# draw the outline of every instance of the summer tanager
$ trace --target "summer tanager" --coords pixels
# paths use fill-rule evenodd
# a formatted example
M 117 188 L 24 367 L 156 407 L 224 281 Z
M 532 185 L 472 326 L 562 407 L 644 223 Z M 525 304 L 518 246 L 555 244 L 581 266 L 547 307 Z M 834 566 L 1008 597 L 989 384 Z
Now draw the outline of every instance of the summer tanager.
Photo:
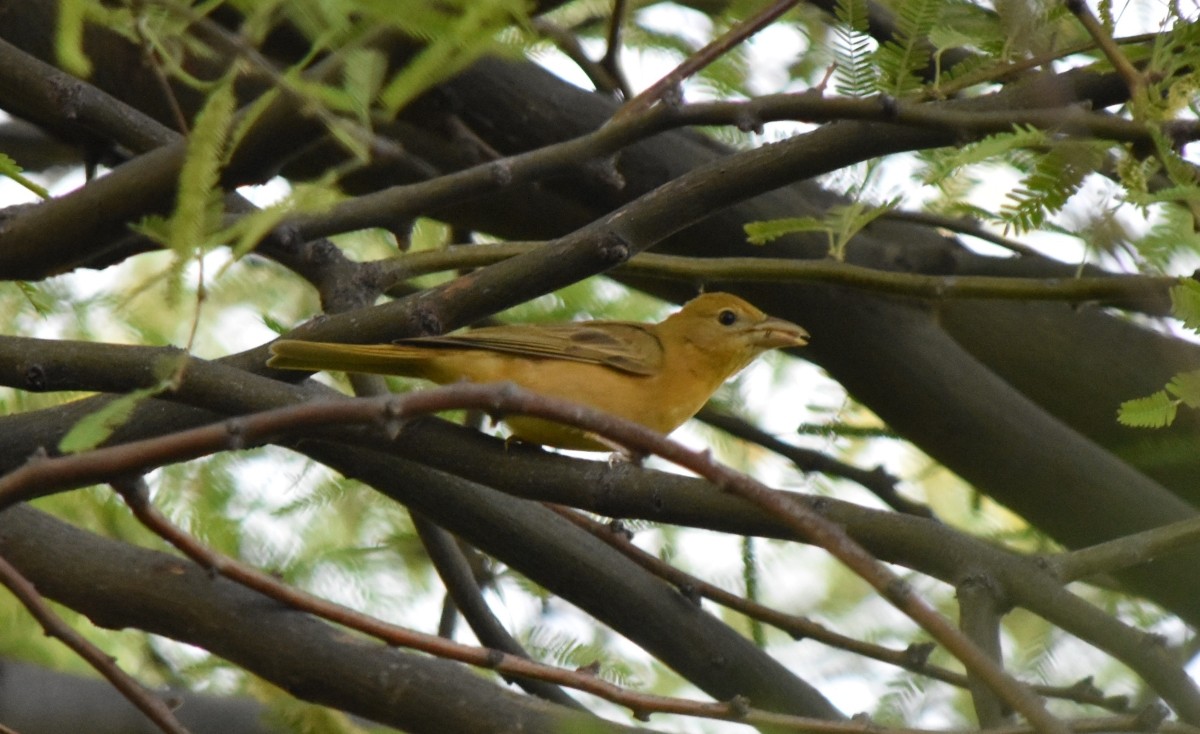
M 708 293 L 694 299 L 659 324 L 606 321 L 550 324 L 519 324 L 480 328 L 454 335 L 403 339 L 389 344 L 367 345 L 281 340 L 271 345 L 270 367 L 303 370 L 332 370 L 411 376 L 446 384 L 464 380 L 480 383 L 509 381 L 538 393 L 582 403 L 634 421 L 666 434 L 694 415 L 722 383 L 764 352 L 776 348 L 805 346 L 808 332 L 791 322 L 771 317 L 738 297 L 725 293 Z M 609 448 L 581 430 L 535 418 L 515 416 L 504 419 L 517 439 L 568 449 L 605 450 Z

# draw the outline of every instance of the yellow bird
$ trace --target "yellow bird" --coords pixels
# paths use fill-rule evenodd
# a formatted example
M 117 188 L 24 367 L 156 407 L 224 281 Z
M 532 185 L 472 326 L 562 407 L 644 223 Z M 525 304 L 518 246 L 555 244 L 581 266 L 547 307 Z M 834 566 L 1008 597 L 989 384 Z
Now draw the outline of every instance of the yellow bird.
M 511 382 L 538 393 L 582 403 L 631 420 L 666 434 L 696 414 L 718 387 L 766 350 L 806 345 L 808 332 L 791 322 L 769 316 L 735 295 L 709 292 L 694 299 L 659 324 L 606 321 L 550 324 L 519 324 L 480 328 L 453 335 L 404 339 L 389 344 L 367 345 L 280 340 L 271 345 L 268 367 L 302 370 L 331 370 L 410 376 L 445 384 L 463 380 L 479 383 Z M 610 448 L 581 430 L 534 418 L 515 416 L 504 419 L 517 439 L 567 449 L 602 451 Z

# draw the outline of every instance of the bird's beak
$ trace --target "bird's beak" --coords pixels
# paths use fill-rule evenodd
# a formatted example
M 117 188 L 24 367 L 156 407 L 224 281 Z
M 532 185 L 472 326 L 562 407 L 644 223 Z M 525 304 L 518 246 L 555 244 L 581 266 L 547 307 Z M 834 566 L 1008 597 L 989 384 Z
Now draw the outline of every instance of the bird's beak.
M 801 327 L 791 322 L 773 317 L 769 317 L 752 328 L 758 343 L 765 349 L 800 347 L 804 346 L 808 343 L 809 333 Z

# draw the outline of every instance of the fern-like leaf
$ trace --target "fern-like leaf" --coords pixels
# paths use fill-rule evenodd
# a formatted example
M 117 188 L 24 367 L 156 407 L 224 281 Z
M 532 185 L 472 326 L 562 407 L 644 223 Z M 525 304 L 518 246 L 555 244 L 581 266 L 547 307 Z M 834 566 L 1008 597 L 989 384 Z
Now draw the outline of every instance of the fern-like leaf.
M 1013 132 L 1000 133 L 986 137 L 974 143 L 958 148 L 933 151 L 923 156 L 926 162 L 919 175 L 923 183 L 936 186 L 964 167 L 989 161 L 1023 148 L 1041 147 L 1048 144 L 1048 138 L 1044 131 L 1031 127 L 1016 127 Z
M 943 0 L 910 0 L 900 3 L 896 21 L 897 27 L 894 39 L 882 45 L 875 55 L 881 74 L 881 87 L 892 94 L 899 96 L 920 88 L 922 84 L 922 73 L 928 65 L 932 49 L 926 38 L 940 18 Z
M 838 260 L 843 259 L 845 248 L 850 240 L 873 221 L 896 207 L 899 200 L 895 199 L 877 207 L 858 201 L 841 206 L 831 208 L 823 219 L 807 217 L 772 220 L 748 223 L 745 227 L 749 241 L 754 244 L 762 244 L 789 234 L 805 232 L 824 231 L 829 239 L 831 256 Z
M 813 217 L 799 217 L 760 221 L 746 223 L 744 227 L 749 243 L 757 245 L 762 245 L 789 234 L 818 231 L 829 232 L 829 227 L 826 220 Z
M 1176 397 L 1185 405 L 1192 408 L 1200 407 L 1200 369 L 1176 374 L 1168 383 L 1166 390 Z
M 18 165 L 15 160 L 3 153 L 0 153 L 0 177 L 10 178 L 15 182 L 32 192 L 41 198 L 46 199 L 50 197 L 48 190 L 23 175 L 21 166 Z
M 1186 278 L 1171 289 L 1170 294 L 1173 314 L 1182 321 L 1187 328 L 1200 332 L 1200 282 L 1193 278 Z
M 1121 424 L 1132 427 L 1149 428 L 1161 428 L 1171 425 L 1175 418 L 1179 401 L 1171 399 L 1166 390 L 1160 390 L 1146 397 L 1128 400 L 1122 403 L 1117 414 L 1117 419 Z
M 1010 201 L 1002 207 L 1001 220 L 1008 226 L 1019 232 L 1028 231 L 1043 226 L 1050 215 L 1061 210 L 1070 198 L 1079 188 L 1087 175 L 1093 172 L 1102 161 L 1103 149 L 1095 145 L 1078 143 L 1065 143 L 1054 146 L 1048 153 L 1038 159 L 1032 172 L 1023 180 L 1022 185 L 1010 194 Z
M 1164 270 L 1173 258 L 1182 253 L 1200 253 L 1200 235 L 1197 231 L 1196 218 L 1191 210 L 1178 204 L 1168 203 L 1159 208 L 1159 216 L 1147 234 L 1134 242 L 1134 246 L 1147 264 L 1160 270 Z
M 1175 374 L 1163 389 L 1145 397 L 1126 401 L 1120 406 L 1117 417 L 1120 423 L 1134 427 L 1159 428 L 1172 425 L 1180 403 L 1191 408 L 1200 408 L 1200 369 Z M 1183 320 L 1186 327 L 1200 331 L 1200 283 L 1190 277 L 1171 289 L 1171 296 L 1174 315 Z
M 836 17 L 833 50 L 837 73 L 835 79 L 835 90 L 842 96 L 860 98 L 875 94 L 878 89 L 877 75 L 871 57 L 875 42 L 868 33 L 867 6 L 866 0 L 838 0 L 835 13 Z
M 516 19 L 527 18 L 522 2 L 518 0 L 480 0 L 464 4 L 458 13 L 449 14 L 445 32 L 430 40 L 424 47 L 378 94 L 386 112 L 394 115 L 408 103 L 434 84 L 454 75 L 488 53 L 496 53 L 502 49 L 499 33 Z

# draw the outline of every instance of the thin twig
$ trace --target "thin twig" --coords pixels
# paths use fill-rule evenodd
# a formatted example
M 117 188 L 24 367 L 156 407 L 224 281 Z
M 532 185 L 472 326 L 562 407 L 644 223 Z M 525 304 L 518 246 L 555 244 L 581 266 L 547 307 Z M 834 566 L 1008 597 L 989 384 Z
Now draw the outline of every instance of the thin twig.
M 467 620 L 479 641 L 491 649 L 529 660 L 534 660 L 517 640 L 510 635 L 490 609 L 462 551 L 457 547 L 455 537 L 421 514 L 413 512 L 410 516 L 424 548 L 454 604 Z M 539 679 L 516 676 L 513 681 L 529 693 L 555 703 L 582 711 L 588 710 L 557 687 Z
M 821 452 L 786 443 L 745 420 L 705 407 L 695 416 L 700 420 L 742 439 L 763 447 L 791 461 L 797 468 L 806 473 L 813 472 L 839 477 L 853 481 L 869 491 L 894 510 L 908 514 L 929 519 L 936 519 L 931 510 L 926 506 L 901 496 L 896 490 L 899 480 L 880 466 L 870 471 L 837 460 Z
M 957 275 L 930 275 L 884 271 L 832 260 L 803 260 L 765 257 L 701 258 L 642 252 L 617 268 L 617 272 L 658 278 L 684 280 L 695 283 L 734 282 L 802 282 L 848 286 L 886 294 L 931 300 L 970 299 L 1028 300 L 1115 303 L 1165 313 L 1169 308 L 1169 289 L 1178 282 L 1177 278 L 1164 276 L 1118 275 L 1099 277 L 1053 277 L 1041 278 Z M 536 250 L 540 243 L 507 243 L 495 245 L 468 245 L 404 254 L 379 263 L 386 283 L 395 284 L 420 275 L 466 267 L 480 267 Z
M 1151 561 L 1175 551 L 1200 543 L 1200 518 L 1194 518 L 1155 528 L 1076 550 L 1047 557 L 1046 562 L 1065 583 L 1100 574 L 1110 573 Z
M 628 98 L 628 92 L 621 79 L 613 74 L 612 70 L 601 63 L 592 60 L 588 55 L 573 33 L 544 18 L 533 19 L 533 28 L 553 41 L 560 51 L 568 57 L 589 79 L 597 91 L 612 95 L 619 93 Z
M 210 549 L 172 523 L 148 501 L 148 494 L 138 482 L 113 484 L 139 521 L 200 566 L 286 605 L 369 635 L 385 642 L 491 670 L 506 676 L 528 678 L 570 687 L 627 707 L 640 719 L 652 713 L 671 713 L 807 732 L 819 731 L 846 734 L 867 734 L 860 724 L 827 721 L 776 713 L 754 708 L 742 700 L 713 703 L 639 693 L 602 680 L 586 669 L 572 671 L 539 663 L 527 658 L 491 649 L 471 646 L 390 624 L 284 584 L 275 578 Z M 352 401 L 376 414 L 382 401 L 375 399 L 361 399 Z M 912 730 L 911 734 L 932 734 Z
M 170 734 L 188 734 L 188 729 L 178 722 L 169 706 L 116 665 L 113 658 L 90 642 L 64 622 L 49 606 L 31 583 L 5 559 L 0 556 L 0 580 L 42 626 L 47 635 L 59 639 L 96 670 L 161 730 Z
M 893 221 L 908 222 L 943 229 L 983 240 L 1004 248 L 1023 256 L 1040 257 L 1041 253 L 1032 247 L 1003 236 L 985 228 L 978 221 L 968 217 L 953 217 L 927 212 L 893 209 L 883 214 L 880 218 Z
M 1066 0 L 1065 4 L 1067 8 L 1081 23 L 1124 81 L 1135 104 L 1141 103 L 1144 99 L 1146 84 L 1145 78 L 1126 57 L 1116 42 L 1088 7 L 1086 0 Z
M 811 93 L 766 95 L 739 102 L 710 102 L 678 106 L 657 105 L 638 115 L 623 115 L 596 131 L 534 150 L 483 163 L 424 182 L 395 186 L 334 205 L 325 213 L 289 216 L 274 232 L 278 238 L 286 234 L 304 240 L 370 227 L 394 228 L 416 214 L 522 182 L 547 177 L 590 160 L 599 160 L 639 140 L 664 131 L 690 125 L 733 125 L 749 130 L 776 119 L 815 122 L 859 120 L 897 124 L 925 130 L 950 133 L 963 142 L 1023 125 L 1054 131 L 1057 135 L 1073 135 L 1147 144 L 1155 139 L 1144 123 L 1077 108 L 986 110 L 967 106 L 982 104 L 986 97 L 949 107 L 938 103 L 921 104 L 885 97 L 857 99 L 827 98 Z M 1172 140 L 1186 141 L 1200 138 L 1200 122 L 1176 119 L 1161 125 Z M 800 145 L 808 139 L 803 134 L 780 146 Z M 730 160 L 762 153 L 756 150 L 731 156 Z M 683 187 L 687 175 L 673 184 Z M 772 152 L 780 156 L 782 147 Z
M 575 426 L 611 440 L 638 454 L 654 454 L 700 475 L 722 489 L 740 496 L 779 519 L 800 537 L 827 550 L 927 632 L 1043 734 L 1067 734 L 1065 723 L 1050 714 L 1035 693 L 1012 677 L 958 631 L 953 624 L 912 591 L 911 586 L 862 547 L 845 530 L 809 508 L 716 461 L 708 452 L 693 451 L 643 426 L 583 405 L 537 395 L 507 383 L 483 385 L 461 383 L 398 396 L 304 404 L 243 417 L 171 435 L 64 457 L 30 462 L 0 479 L 0 506 L 88 483 L 96 471 L 108 476 L 146 470 L 155 464 L 203 455 L 217 450 L 255 445 L 273 436 L 321 424 L 379 422 L 394 436 L 403 421 L 414 416 L 454 409 L 481 409 L 497 415 L 525 414 Z M 719 714 L 741 718 L 742 706 L 731 704 Z
M 618 81 L 623 97 L 628 100 L 633 98 L 632 89 L 620 64 L 620 52 L 622 48 L 622 32 L 628 19 L 628 0 L 614 0 L 606 38 L 606 48 L 604 56 L 600 59 L 599 64 L 602 68 L 606 69 L 611 76 Z
M 1097 46 L 1093 39 L 1016 60 L 983 67 L 954 78 L 944 85 L 936 87 L 929 85 L 924 92 L 922 99 L 937 99 L 952 96 L 965 89 L 981 84 L 998 82 L 1015 76 L 1020 73 L 1045 66 L 1063 58 L 1088 51 Z M 1114 41 L 1118 46 L 1151 43 L 1161 35 L 1157 33 L 1147 33 L 1133 36 L 1119 38 Z
M 669 582 L 686 594 L 703 597 L 774 627 L 796 639 L 810 639 L 828 646 L 899 667 L 960 688 L 967 688 L 968 676 L 927 662 L 933 646 L 928 644 L 914 644 L 903 650 L 896 650 L 862 641 L 836 632 L 808 618 L 785 613 L 732 593 L 685 572 L 639 548 L 625 532 L 611 524 L 602 524 L 573 509 L 548 503 L 549 508 L 619 551 L 643 568 Z M 1127 696 L 1106 696 L 1089 681 L 1085 680 L 1069 686 L 1029 685 L 1040 695 L 1106 708 L 1117 714 L 1130 710 Z
M 739 23 L 686 59 L 672 71 L 628 102 L 614 114 L 614 120 L 630 117 L 647 110 L 657 102 L 670 90 L 676 88 L 686 79 L 764 28 L 797 4 L 800 0 L 775 0 L 760 11 Z

